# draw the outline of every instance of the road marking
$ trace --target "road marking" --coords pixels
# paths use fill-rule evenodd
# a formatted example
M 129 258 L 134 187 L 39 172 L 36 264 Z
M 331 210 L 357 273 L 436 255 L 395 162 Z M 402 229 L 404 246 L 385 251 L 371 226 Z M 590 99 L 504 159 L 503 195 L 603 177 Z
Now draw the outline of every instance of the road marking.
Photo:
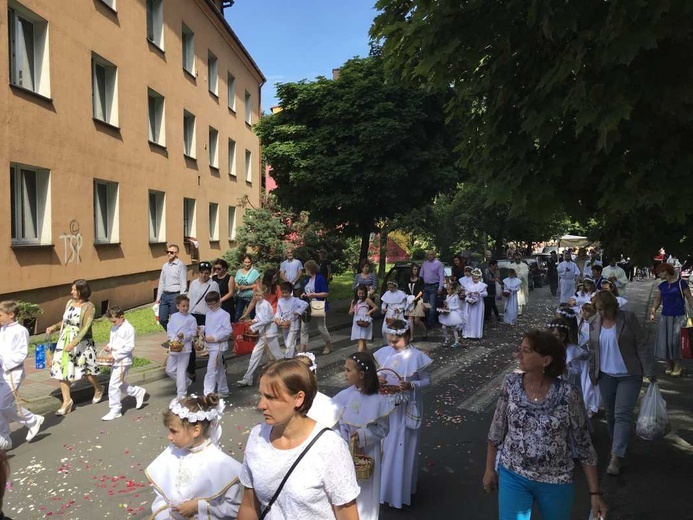
M 506 375 L 514 370 L 517 366 L 517 362 L 513 361 L 504 367 L 501 372 L 489 381 L 468 398 L 457 405 L 457 409 L 461 409 L 479 413 L 483 412 L 497 400 L 502 383 Z

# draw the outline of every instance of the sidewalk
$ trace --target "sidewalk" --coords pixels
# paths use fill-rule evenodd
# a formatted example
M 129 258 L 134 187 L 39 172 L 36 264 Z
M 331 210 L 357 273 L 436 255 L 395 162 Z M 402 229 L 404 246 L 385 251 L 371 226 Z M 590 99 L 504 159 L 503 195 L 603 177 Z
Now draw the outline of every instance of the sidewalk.
M 25 362 L 25 377 L 19 392 L 22 405 L 34 413 L 41 414 L 51 413 L 59 409 L 62 401 L 58 381 L 50 377 L 48 369 L 36 370 L 33 357 L 29 356 Z M 160 345 L 168 338 L 162 328 L 161 332 L 136 337 L 135 356 L 148 360 L 150 364 L 132 369 L 128 375 L 128 381 L 137 386 L 166 377 L 165 366 L 167 350 Z M 351 326 L 352 320 L 348 314 L 349 300 L 338 300 L 330 303 L 330 310 L 327 315 L 328 329 L 333 332 Z M 71 391 L 73 402 L 79 403 L 91 400 L 93 396 L 93 387 L 84 379 L 72 384 Z M 232 343 L 227 354 L 227 370 L 234 361 L 246 363 L 247 355 L 235 356 Z M 100 375 L 100 382 L 106 387 L 111 374 Z M 197 363 L 198 368 L 206 366 L 207 358 L 200 358 Z M 315 330 L 311 335 L 311 340 L 319 333 Z M 97 351 L 105 345 L 97 343 Z M 322 346 L 315 345 L 315 350 L 322 350 Z

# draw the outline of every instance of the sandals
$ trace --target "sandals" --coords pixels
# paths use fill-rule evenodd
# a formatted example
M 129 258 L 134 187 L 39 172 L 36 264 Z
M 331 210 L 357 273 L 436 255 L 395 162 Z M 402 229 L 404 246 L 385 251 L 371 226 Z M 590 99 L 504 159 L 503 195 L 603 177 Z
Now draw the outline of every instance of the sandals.
M 323 349 L 322 354 L 325 355 L 330 354 L 332 351 L 331 347 L 327 347 L 327 346 Z

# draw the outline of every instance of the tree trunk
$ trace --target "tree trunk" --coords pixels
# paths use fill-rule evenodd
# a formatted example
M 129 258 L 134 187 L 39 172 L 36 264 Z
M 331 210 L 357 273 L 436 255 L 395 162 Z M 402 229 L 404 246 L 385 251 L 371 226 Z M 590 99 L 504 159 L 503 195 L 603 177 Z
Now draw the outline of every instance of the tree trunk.
M 361 227 L 361 243 L 359 257 L 358 265 L 356 271 L 360 271 L 359 267 L 361 263 L 364 259 L 368 258 L 368 253 L 370 241 L 371 226 L 362 222 Z
M 387 251 L 388 233 L 387 229 L 384 224 L 381 229 L 380 236 L 379 263 L 378 277 L 381 279 L 384 278 L 385 274 L 387 255 Z

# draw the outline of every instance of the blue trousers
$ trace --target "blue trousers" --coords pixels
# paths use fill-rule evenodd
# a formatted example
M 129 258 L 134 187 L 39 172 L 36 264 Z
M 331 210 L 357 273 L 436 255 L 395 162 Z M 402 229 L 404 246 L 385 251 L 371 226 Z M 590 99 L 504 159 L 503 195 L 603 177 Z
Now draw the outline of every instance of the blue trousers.
M 424 303 L 428 303 L 431 307 L 427 312 L 427 323 L 429 326 L 435 324 L 437 319 L 437 299 L 439 287 L 440 286 L 436 283 L 432 284 L 424 284 L 423 294 L 422 298 Z
M 503 466 L 498 466 L 499 478 L 499 520 L 530 520 L 534 502 L 536 501 L 542 520 L 570 520 L 574 494 L 574 484 L 552 484 L 533 481 L 507 469 Z
M 619 457 L 625 456 L 631 433 L 633 422 L 633 414 L 643 381 L 643 375 L 633 375 L 617 377 L 602 373 L 599 377 L 599 387 L 602 399 L 602 403 L 605 409 L 608 429 L 609 433 L 612 438 L 612 444 L 611 453 Z
M 170 315 L 171 315 L 177 312 L 177 309 L 175 301 L 179 293 L 163 293 L 159 295 L 159 322 L 162 327 L 166 330 Z

